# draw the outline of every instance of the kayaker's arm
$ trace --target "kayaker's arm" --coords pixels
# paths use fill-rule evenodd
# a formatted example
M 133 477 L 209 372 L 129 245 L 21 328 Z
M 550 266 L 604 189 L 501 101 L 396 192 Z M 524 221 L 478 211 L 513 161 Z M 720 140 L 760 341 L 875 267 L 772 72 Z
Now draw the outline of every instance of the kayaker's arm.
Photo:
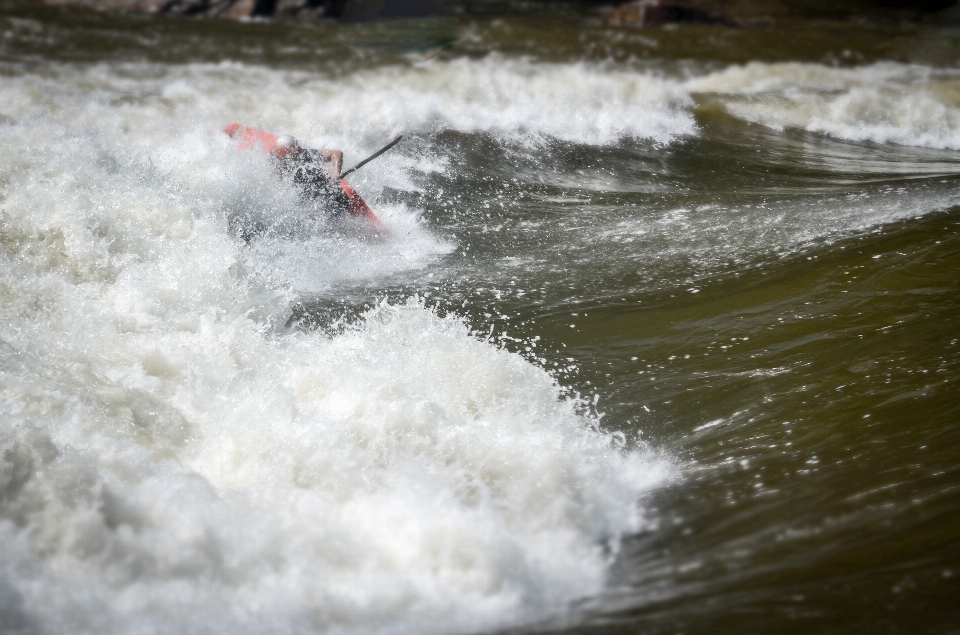
M 343 155 L 342 151 L 334 149 L 335 150 L 322 150 L 321 154 L 324 162 L 332 162 L 333 166 L 333 174 L 337 175 L 341 173 L 342 169 Z

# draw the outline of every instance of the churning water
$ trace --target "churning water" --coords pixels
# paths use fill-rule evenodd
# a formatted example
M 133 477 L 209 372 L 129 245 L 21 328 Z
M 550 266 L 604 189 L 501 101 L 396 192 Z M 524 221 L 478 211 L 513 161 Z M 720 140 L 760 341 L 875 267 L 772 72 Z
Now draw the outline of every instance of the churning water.
M 958 629 L 960 443 L 960 299 L 960 76 L 948 31 L 838 33 L 814 54 L 773 27 L 738 30 L 627 31 L 598 26 L 578 15 L 379 26 L 315 27 L 111 17 L 13 3 L 0 18 L 0 627 L 4 633 L 466 633 L 504 629 L 654 632 L 806 632 Z M 232 120 L 296 136 L 307 146 L 343 148 L 349 165 L 401 132 L 408 141 L 351 179 L 383 220 L 383 228 L 316 217 L 262 154 L 239 151 L 221 129 Z M 913 38 L 914 56 L 876 51 L 892 39 Z M 457 42 L 433 55 L 433 41 L 451 31 Z M 695 35 L 706 51 L 684 48 Z

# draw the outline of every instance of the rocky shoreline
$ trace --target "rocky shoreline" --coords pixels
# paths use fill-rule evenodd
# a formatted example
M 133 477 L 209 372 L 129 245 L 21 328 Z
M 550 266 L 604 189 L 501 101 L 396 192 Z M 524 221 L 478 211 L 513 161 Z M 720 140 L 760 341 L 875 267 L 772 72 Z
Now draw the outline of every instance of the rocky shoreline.
M 233 19 L 274 18 L 310 21 L 327 18 L 348 19 L 408 18 L 451 14 L 440 3 L 444 0 L 41 0 L 45 5 L 76 6 L 109 12 L 165 14 Z M 735 26 L 746 23 L 741 18 L 772 17 L 778 14 L 821 14 L 847 11 L 887 11 L 917 13 L 935 11 L 957 4 L 957 0 L 841 0 L 831 3 L 826 0 L 810 0 L 793 3 L 783 0 L 687 0 L 680 2 L 665 0 L 635 0 L 621 4 L 613 0 L 583 0 L 587 4 L 598 6 L 610 25 L 660 26 L 678 24 L 707 24 L 723 26 Z
M 93 9 L 112 12 L 169 14 L 189 16 L 203 16 L 232 19 L 245 19 L 259 17 L 273 17 L 284 16 L 300 20 L 311 20 L 326 16 L 335 18 L 342 13 L 346 0 L 43 0 L 46 5 L 87 7 Z

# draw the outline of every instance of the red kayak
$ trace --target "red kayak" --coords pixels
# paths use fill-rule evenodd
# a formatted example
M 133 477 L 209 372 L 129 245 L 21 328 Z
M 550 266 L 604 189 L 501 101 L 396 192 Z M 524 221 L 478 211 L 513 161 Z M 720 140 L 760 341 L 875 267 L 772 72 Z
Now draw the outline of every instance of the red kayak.
M 239 139 L 239 150 L 246 150 L 258 149 L 263 152 L 273 154 L 279 157 L 284 157 L 285 148 L 278 144 L 279 136 L 248 126 L 244 126 L 238 123 L 232 123 L 224 128 L 224 132 L 234 139 Z M 362 217 L 378 227 L 382 224 L 368 205 L 356 191 L 349 185 L 345 179 L 340 179 L 339 184 L 347 198 L 349 213 L 354 216 Z

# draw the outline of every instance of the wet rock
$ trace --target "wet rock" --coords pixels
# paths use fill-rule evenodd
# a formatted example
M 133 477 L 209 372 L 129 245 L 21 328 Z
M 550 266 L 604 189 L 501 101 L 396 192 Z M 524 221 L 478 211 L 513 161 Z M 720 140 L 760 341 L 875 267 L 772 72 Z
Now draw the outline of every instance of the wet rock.
M 613 25 L 624 25 L 628 24 L 644 26 L 660 26 L 678 24 L 705 24 L 727 26 L 736 26 L 737 22 L 723 14 L 684 4 L 659 0 L 635 0 L 609 11 L 607 18 L 608 22 Z
M 204 16 L 234 19 L 246 19 L 254 17 L 275 17 L 300 21 L 311 21 L 326 17 L 348 20 L 363 20 L 420 17 L 450 14 L 436 0 L 42 0 L 45 4 L 83 6 L 104 11 L 172 14 L 188 16 Z
M 220 17 L 237 19 L 256 16 L 257 0 L 237 0 L 228 6 L 224 7 L 218 15 Z
M 336 15 L 342 8 L 343 0 L 43 0 L 46 4 L 82 6 L 100 10 L 133 13 L 161 13 L 191 16 L 206 16 L 233 19 L 244 19 L 261 16 L 268 17 L 276 15 L 301 20 L 311 20 L 325 16 Z
M 276 0 L 274 11 L 273 15 L 300 20 L 313 20 L 321 17 L 338 15 L 342 9 L 343 1 L 339 0 L 324 1 L 320 0 Z
M 44 0 L 44 4 L 55 6 L 62 6 L 69 5 L 86 7 L 108 11 L 125 12 L 138 12 L 155 13 L 162 12 L 170 0 Z

